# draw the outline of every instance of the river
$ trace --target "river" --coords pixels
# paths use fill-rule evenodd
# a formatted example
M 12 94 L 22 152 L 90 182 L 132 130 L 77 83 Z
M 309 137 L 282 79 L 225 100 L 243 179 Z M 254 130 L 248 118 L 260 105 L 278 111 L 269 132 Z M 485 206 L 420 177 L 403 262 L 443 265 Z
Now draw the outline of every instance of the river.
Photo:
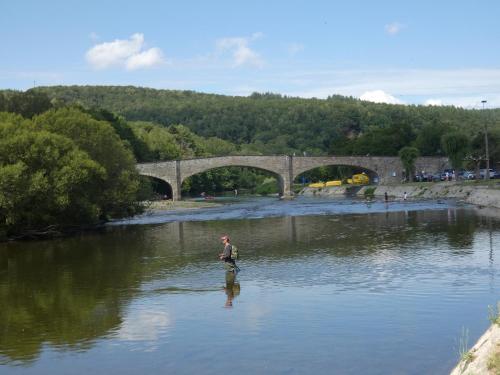
M 470 347 L 488 326 L 488 307 L 499 301 L 500 279 L 499 244 L 500 221 L 478 215 L 474 208 L 448 201 L 394 202 L 367 202 L 360 200 L 299 198 L 293 201 L 281 201 L 271 198 L 242 198 L 221 207 L 173 213 L 157 213 L 113 223 L 101 231 L 64 239 L 0 244 L 0 374 L 218 374 L 223 372 L 277 374 L 335 373 L 342 374 L 447 374 L 458 361 L 460 341 L 467 335 Z M 226 274 L 216 256 L 220 249 L 219 236 L 228 233 L 241 252 L 240 271 L 235 280 Z

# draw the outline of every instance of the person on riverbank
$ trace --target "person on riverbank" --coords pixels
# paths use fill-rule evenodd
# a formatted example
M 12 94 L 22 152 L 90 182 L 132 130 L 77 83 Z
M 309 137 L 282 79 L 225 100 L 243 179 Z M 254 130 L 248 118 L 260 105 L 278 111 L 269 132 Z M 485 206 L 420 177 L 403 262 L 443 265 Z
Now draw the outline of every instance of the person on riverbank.
M 404 192 L 403 199 L 405 202 L 407 199 L 407 192 Z
M 224 266 L 227 271 L 234 272 L 236 269 L 236 263 L 232 256 L 232 252 L 233 248 L 230 242 L 230 240 L 229 236 L 225 235 L 221 237 L 222 242 L 224 246 L 223 252 L 219 254 L 219 259 L 224 261 Z
M 384 194 L 384 199 L 387 204 L 388 201 L 388 194 L 386 191 Z

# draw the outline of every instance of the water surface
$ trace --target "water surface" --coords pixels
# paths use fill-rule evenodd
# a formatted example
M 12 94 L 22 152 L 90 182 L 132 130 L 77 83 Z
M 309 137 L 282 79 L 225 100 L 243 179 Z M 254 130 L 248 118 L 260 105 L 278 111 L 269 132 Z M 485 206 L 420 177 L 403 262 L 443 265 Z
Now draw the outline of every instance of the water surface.
M 470 346 L 489 325 L 487 307 L 499 300 L 500 268 L 495 247 L 500 239 L 500 224 L 494 219 L 477 216 L 473 209 L 450 202 L 372 202 L 344 200 L 301 199 L 290 202 L 267 199 L 246 200 L 220 208 L 145 216 L 116 224 L 101 232 L 58 240 L 0 244 L 0 374 L 82 374 L 137 373 L 214 374 L 222 372 L 289 374 L 319 373 L 366 374 L 446 374 L 456 364 L 462 328 L 468 329 Z M 218 237 L 228 232 L 242 253 L 241 270 L 235 280 L 227 277 L 216 256 L 220 249 Z

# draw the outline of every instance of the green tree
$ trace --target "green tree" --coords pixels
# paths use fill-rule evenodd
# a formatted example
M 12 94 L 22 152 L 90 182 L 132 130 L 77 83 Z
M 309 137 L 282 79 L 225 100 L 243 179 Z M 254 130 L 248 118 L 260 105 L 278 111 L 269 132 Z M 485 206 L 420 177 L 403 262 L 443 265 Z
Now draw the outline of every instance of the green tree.
M 33 121 L 38 129 L 45 130 L 62 135 L 72 140 L 79 148 L 85 152 L 104 169 L 105 173 L 101 186 L 101 190 L 97 197 L 98 204 L 102 211 L 102 218 L 120 216 L 133 214 L 138 208 L 136 201 L 136 195 L 139 189 L 139 177 L 135 167 L 136 162 L 131 152 L 122 141 L 108 122 L 95 120 L 89 115 L 76 108 L 62 108 L 55 110 L 51 110 L 35 117 Z
M 145 144 L 147 151 L 145 155 L 144 161 L 173 160 L 182 158 L 182 148 L 177 144 L 175 136 L 168 131 L 169 130 L 154 124 L 146 122 L 133 122 L 131 125 L 132 129 L 137 137 Z
M 441 139 L 444 134 L 448 131 L 448 125 L 441 123 L 436 122 L 438 121 L 434 121 L 425 125 L 419 130 L 415 141 L 415 145 L 419 150 L 421 155 L 430 156 L 443 155 L 443 152 L 441 144 Z
M 462 167 L 465 157 L 466 157 L 469 145 L 469 138 L 465 134 L 461 132 L 456 131 L 454 132 L 448 133 L 442 136 L 441 141 L 442 147 L 445 153 L 448 157 L 454 169 L 458 169 Z
M 199 138 L 202 144 L 201 146 L 204 151 L 207 155 L 214 156 L 220 156 L 233 154 L 236 150 L 236 146 L 230 142 L 216 137 L 211 137 L 207 139 Z
M 406 175 L 410 182 L 413 181 L 413 177 L 415 173 L 415 162 L 419 155 L 419 150 L 414 147 L 406 146 L 399 150 L 398 154 L 400 158 L 405 169 Z
M 35 115 L 40 114 L 50 109 L 52 106 L 51 102 L 48 96 L 44 93 L 31 90 L 24 92 L 14 92 L 10 94 L 7 98 L 6 108 L 4 109 L 8 112 L 11 112 L 19 114 L 26 118 L 31 118 Z
M 99 193 L 101 183 L 105 174 L 104 169 L 66 137 L 41 130 L 37 130 L 28 122 L 24 122 L 20 125 L 15 123 L 18 119 L 12 117 L 10 122 L 4 115 L 0 120 L 0 238 L 28 231 L 38 231 L 49 226 L 62 227 L 95 223 L 101 212 L 95 198 Z
M 135 134 L 131 126 L 126 122 L 124 118 L 102 108 L 93 108 L 85 111 L 91 115 L 96 120 L 108 122 L 113 128 L 118 135 L 131 149 L 138 162 L 148 161 L 148 149 L 146 143 Z

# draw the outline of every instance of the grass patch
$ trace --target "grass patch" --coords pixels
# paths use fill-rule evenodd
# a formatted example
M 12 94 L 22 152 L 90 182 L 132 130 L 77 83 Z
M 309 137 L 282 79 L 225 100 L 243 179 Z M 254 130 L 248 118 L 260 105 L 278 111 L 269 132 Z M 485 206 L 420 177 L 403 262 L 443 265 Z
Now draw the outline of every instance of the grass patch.
M 364 196 L 367 197 L 372 197 L 370 198 L 374 197 L 374 192 L 375 194 L 376 187 L 367 187 L 364 191 Z
M 272 178 L 266 178 L 263 182 L 263 183 L 256 187 L 255 192 L 256 194 L 263 195 L 277 194 L 279 191 L 278 183 L 277 183 L 276 179 Z
M 500 325 L 500 302 L 499 302 L 496 307 L 492 306 L 488 306 L 488 318 L 491 323 L 491 324 L 495 324 Z
M 495 375 L 500 375 L 500 344 L 497 344 L 497 347 L 495 352 L 488 360 L 487 364 L 487 368 L 490 372 L 491 373 Z
M 300 193 L 307 185 L 298 184 L 294 184 L 292 187 L 293 193 L 296 194 Z
M 462 361 L 464 368 L 471 362 L 473 361 L 475 357 L 473 353 L 468 349 L 469 334 L 469 330 L 465 328 L 462 328 L 462 332 L 460 337 L 459 340 L 459 356 L 461 361 Z
M 427 187 L 420 187 L 420 190 L 418 194 L 417 193 L 417 197 L 420 197 L 424 195 L 427 190 Z

